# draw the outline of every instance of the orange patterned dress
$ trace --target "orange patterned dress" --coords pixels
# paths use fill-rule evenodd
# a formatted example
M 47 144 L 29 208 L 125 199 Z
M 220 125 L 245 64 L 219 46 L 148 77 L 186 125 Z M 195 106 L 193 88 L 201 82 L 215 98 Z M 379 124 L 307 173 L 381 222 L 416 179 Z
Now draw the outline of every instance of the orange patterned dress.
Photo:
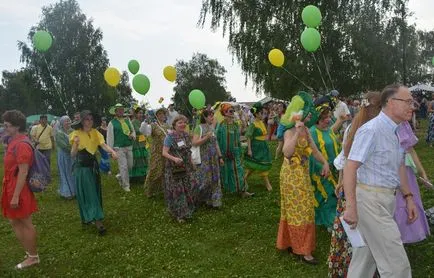
M 277 240 L 277 248 L 281 250 L 285 250 L 291 247 L 293 253 L 300 255 L 309 255 L 315 250 L 315 230 L 314 189 L 311 183 L 309 172 L 309 157 L 312 152 L 306 139 L 300 137 L 297 142 L 294 153 L 290 159 L 285 158 L 281 169 L 280 176 L 281 206 L 281 215 Z

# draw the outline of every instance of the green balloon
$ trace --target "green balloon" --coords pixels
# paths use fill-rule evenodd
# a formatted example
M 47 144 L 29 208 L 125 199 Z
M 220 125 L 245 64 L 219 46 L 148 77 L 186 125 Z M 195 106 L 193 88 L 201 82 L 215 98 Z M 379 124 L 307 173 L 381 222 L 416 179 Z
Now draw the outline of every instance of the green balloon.
M 52 36 L 47 31 L 41 30 L 39 31 L 37 31 L 33 36 L 32 40 L 35 48 L 40 51 L 43 52 L 47 51 L 51 46 L 52 44 Z
M 305 7 L 302 12 L 302 19 L 305 25 L 309 26 L 307 27 L 315 28 L 319 26 L 321 22 L 322 18 L 322 16 L 320 10 L 316 6 L 312 5 L 309 5 Z
M 148 77 L 142 74 L 138 74 L 134 76 L 132 83 L 134 90 L 138 93 L 142 95 L 146 95 L 150 88 L 150 81 Z
M 197 109 L 201 109 L 205 107 L 205 97 L 204 93 L 201 90 L 195 89 L 191 91 L 189 95 L 189 101 L 192 106 L 193 107 Z
M 434 67 L 434 57 L 432 57 L 432 64 Z
M 314 28 L 307 28 L 302 32 L 301 37 L 301 43 L 305 50 L 309 52 L 314 52 L 320 47 L 321 41 L 321 36 L 318 30 Z
M 137 60 L 130 60 L 128 64 L 128 68 L 130 72 L 134 75 L 139 71 L 140 66 Z

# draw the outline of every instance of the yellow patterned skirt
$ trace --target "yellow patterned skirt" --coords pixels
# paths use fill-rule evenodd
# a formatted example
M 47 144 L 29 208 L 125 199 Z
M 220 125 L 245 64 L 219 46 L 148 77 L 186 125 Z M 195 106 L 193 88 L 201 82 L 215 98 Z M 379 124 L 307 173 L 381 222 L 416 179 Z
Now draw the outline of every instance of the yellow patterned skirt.
M 315 228 L 314 193 L 309 174 L 309 169 L 307 161 L 301 163 L 295 159 L 291 159 L 291 163 L 286 157 L 281 168 L 280 177 L 281 205 L 281 215 L 276 245 L 279 250 L 287 250 L 290 246 L 295 254 L 304 255 L 309 255 L 315 250 Z

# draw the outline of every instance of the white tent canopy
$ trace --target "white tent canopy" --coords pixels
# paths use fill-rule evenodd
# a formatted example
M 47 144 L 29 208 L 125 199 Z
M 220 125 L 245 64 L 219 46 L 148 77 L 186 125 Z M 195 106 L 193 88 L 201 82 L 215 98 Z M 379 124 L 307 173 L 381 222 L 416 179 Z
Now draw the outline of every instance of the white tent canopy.
M 434 92 L 434 87 L 431 86 L 427 84 L 420 84 L 413 86 L 408 89 L 412 92 L 419 92 L 423 91 L 428 92 Z
M 258 102 L 260 102 L 260 103 L 264 105 L 265 104 L 269 103 L 270 102 L 281 102 L 288 103 L 288 101 L 278 99 L 270 97 L 266 97 Z

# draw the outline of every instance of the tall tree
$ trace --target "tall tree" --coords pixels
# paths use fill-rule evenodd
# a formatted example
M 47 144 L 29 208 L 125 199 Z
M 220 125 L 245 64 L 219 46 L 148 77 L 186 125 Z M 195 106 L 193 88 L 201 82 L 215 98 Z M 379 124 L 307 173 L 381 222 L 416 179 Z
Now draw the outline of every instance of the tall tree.
M 231 96 L 230 92 L 226 91 L 226 82 L 225 75 L 226 71 L 224 67 L 219 64 L 217 60 L 208 58 L 208 55 L 197 53 L 193 55 L 191 60 L 187 62 L 180 60 L 176 63 L 177 74 L 176 85 L 174 88 L 175 93 L 172 99 L 177 110 L 186 115 L 191 115 L 192 108 L 189 103 L 188 96 L 192 89 L 200 89 L 205 95 L 207 104 L 213 104 L 218 101 L 228 100 Z
M 303 84 L 282 70 L 271 66 L 267 59 L 268 52 L 273 48 L 280 48 L 287 58 L 284 67 L 316 91 L 321 93 L 335 87 L 345 94 L 350 94 L 367 89 L 381 89 L 385 84 L 407 78 L 409 57 L 417 54 L 411 47 L 410 41 L 411 28 L 407 23 L 408 12 L 406 0 L 389 0 L 317 1 L 259 0 L 203 0 L 199 23 L 203 27 L 209 22 L 213 30 L 222 29 L 223 35 L 228 37 L 230 50 L 240 64 L 247 78 L 251 78 L 257 86 L 257 90 L 276 97 L 287 99 L 299 89 L 306 89 Z M 302 8 L 310 4 L 318 5 L 322 13 L 323 21 L 319 28 L 322 38 L 322 47 L 314 54 L 309 54 L 301 46 L 299 38 L 305 27 L 301 19 Z M 394 25 L 399 32 L 390 28 Z M 400 18 L 401 22 L 396 21 Z
M 50 112 L 48 108 L 49 104 L 44 99 L 44 92 L 38 85 L 37 81 L 29 70 L 23 69 L 24 70 L 12 72 L 3 71 L 2 76 L 2 84 L 0 87 L 0 113 L 2 113 L 6 110 L 17 109 L 21 110 L 26 115 L 30 115 L 40 113 L 45 113 Z
M 418 39 L 418 43 L 417 47 L 420 52 L 417 62 L 421 65 L 418 69 L 409 73 L 416 75 L 411 79 L 415 80 L 411 83 L 415 84 L 416 81 L 423 82 L 427 82 L 434 83 L 434 65 L 432 62 L 434 55 L 434 31 L 418 31 L 417 33 Z
M 103 74 L 109 63 L 106 52 L 101 43 L 103 35 L 100 29 L 95 29 L 92 20 L 87 18 L 81 11 L 76 0 L 66 0 L 42 8 L 42 19 L 37 25 L 32 27 L 28 35 L 30 41 L 36 31 L 42 29 L 50 32 L 53 38 L 53 46 L 46 52 L 42 53 L 20 41 L 18 45 L 22 53 L 21 58 L 26 64 L 28 69 L 34 74 L 48 97 L 46 101 L 53 107 L 53 112 L 57 114 L 69 113 L 87 108 L 100 113 L 107 107 L 113 104 L 116 97 L 120 95 L 130 95 L 131 90 L 127 84 L 127 76 L 123 75 L 123 85 L 119 88 L 124 91 L 118 95 L 115 89 L 108 87 L 104 80 Z

